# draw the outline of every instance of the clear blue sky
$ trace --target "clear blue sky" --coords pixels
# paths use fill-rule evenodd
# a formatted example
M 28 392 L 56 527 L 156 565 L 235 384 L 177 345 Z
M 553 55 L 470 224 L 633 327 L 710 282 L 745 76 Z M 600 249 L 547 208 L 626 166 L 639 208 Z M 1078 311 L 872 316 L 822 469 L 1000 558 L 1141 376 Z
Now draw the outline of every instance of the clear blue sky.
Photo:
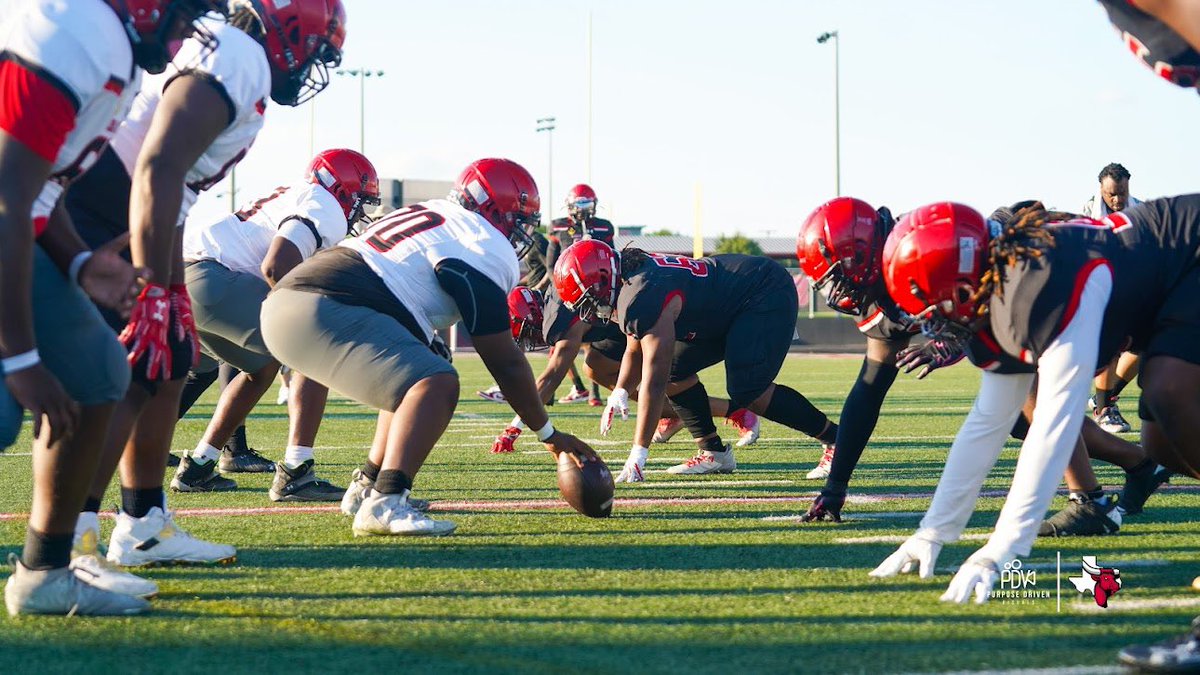
M 499 155 L 518 160 L 533 173 L 546 197 L 546 135 L 534 133 L 536 118 L 554 115 L 554 208 L 559 211 L 565 188 L 586 178 L 586 31 L 589 11 L 594 23 L 594 120 L 592 181 L 604 212 L 617 221 L 691 232 L 695 183 L 702 184 L 704 232 L 792 235 L 806 213 L 833 194 L 833 44 L 818 45 L 814 38 L 827 29 L 841 32 L 842 191 L 900 211 L 937 199 L 957 199 L 981 209 L 1035 195 L 1058 207 L 1076 209 L 1095 189 L 1098 169 L 1114 160 L 1131 169 L 1134 196 L 1150 197 L 1200 188 L 1198 144 L 1192 131 L 1200 120 L 1200 95 L 1162 82 L 1125 50 L 1098 3 L 1088 0 L 741 0 L 508 0 L 405 1 L 345 0 L 349 15 L 345 65 L 383 69 L 385 78 L 367 81 L 367 153 L 386 177 L 449 179 L 474 158 Z M 258 141 L 238 172 L 240 197 L 250 197 L 297 176 L 309 157 L 309 110 L 272 106 Z M 314 102 L 316 148 L 359 145 L 358 80 L 338 78 Z M 228 205 L 221 184 L 196 207 L 200 214 L 217 214 Z

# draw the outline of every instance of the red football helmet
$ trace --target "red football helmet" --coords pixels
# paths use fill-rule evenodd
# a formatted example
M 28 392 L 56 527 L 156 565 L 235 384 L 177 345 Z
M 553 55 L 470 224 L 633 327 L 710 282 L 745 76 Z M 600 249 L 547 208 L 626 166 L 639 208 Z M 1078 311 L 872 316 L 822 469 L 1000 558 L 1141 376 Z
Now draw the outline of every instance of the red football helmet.
M 354 225 L 365 216 L 365 207 L 381 204 L 378 174 L 372 164 L 362 153 L 347 149 L 330 149 L 322 152 L 314 158 L 307 169 L 306 178 L 309 182 L 321 185 L 333 195 L 342 207 L 347 219 L 348 226 L 352 232 Z
M 829 307 L 843 314 L 859 315 L 867 303 L 867 295 L 881 278 L 882 250 L 887 228 L 891 226 L 891 214 L 884 209 L 877 211 L 863 200 L 847 197 L 839 197 L 825 203 L 812 212 L 801 227 L 796 249 L 799 266 L 818 289 L 828 285 L 826 294 Z
M 975 296 L 984 272 L 989 238 L 985 220 L 977 211 L 964 205 L 951 202 L 940 202 L 916 209 L 903 217 L 886 241 L 883 253 L 883 274 L 888 293 L 902 310 L 925 322 L 969 325 L 976 317 Z M 926 332 L 939 332 L 936 326 L 926 326 Z
M 581 319 L 589 323 L 607 323 L 613 316 L 621 283 L 619 271 L 620 265 L 618 255 L 610 246 L 599 240 L 587 239 L 576 243 L 567 248 L 556 261 L 553 272 L 553 281 L 557 292 L 566 307 L 578 314 Z
M 264 27 L 266 52 L 273 71 L 271 99 L 282 105 L 296 106 L 309 100 L 329 84 L 329 69 L 340 65 L 346 32 L 346 14 L 341 0 L 249 0 Z
M 468 210 L 478 213 L 507 237 L 517 251 L 517 256 L 522 258 L 533 242 L 532 233 L 540 221 L 540 199 L 536 183 L 527 170 L 512 160 L 489 158 L 475 161 L 459 175 L 449 197 Z
M 154 74 L 163 72 L 173 56 L 179 42 L 188 34 L 204 43 L 206 49 L 215 48 L 215 40 L 209 31 L 194 23 L 197 18 L 209 12 L 224 13 L 225 5 L 214 0 L 107 0 L 109 4 L 119 16 L 130 39 L 134 62 L 143 69 Z
M 546 347 L 543 331 L 544 303 L 541 294 L 524 286 L 518 286 L 509 292 L 507 299 L 512 336 L 517 345 L 528 352 Z
M 598 200 L 594 191 L 591 187 L 585 184 L 577 184 L 569 190 L 565 201 L 568 214 L 572 220 L 579 222 L 595 216 Z

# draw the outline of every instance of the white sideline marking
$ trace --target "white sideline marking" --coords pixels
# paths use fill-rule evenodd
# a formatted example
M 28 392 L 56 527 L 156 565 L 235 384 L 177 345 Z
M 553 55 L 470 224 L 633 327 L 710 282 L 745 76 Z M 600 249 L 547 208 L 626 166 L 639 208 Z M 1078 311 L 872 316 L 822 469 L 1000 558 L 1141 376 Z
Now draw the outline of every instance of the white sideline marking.
M 908 539 L 909 535 L 882 535 L 878 536 L 853 537 L 849 538 L 836 538 L 832 541 L 839 544 L 882 543 L 902 543 Z M 986 540 L 990 537 L 990 533 L 972 533 L 965 534 L 959 539 L 968 541 L 981 540 Z
M 631 484 L 646 488 L 658 488 L 662 487 L 675 488 L 698 488 L 710 486 L 757 486 L 780 485 L 789 485 L 795 482 L 790 480 L 703 480 L 689 481 L 682 480 L 678 481 L 647 481 Z
M 852 522 L 877 519 L 892 519 L 919 518 L 924 516 L 924 512 L 862 512 L 853 514 L 844 518 L 844 522 Z M 771 522 L 802 522 L 803 514 L 799 515 L 775 516 L 769 516 L 761 518 L 762 521 Z
M 1107 610 L 1095 604 L 1089 596 L 1082 596 L 1087 602 L 1080 602 L 1077 610 L 1087 612 L 1101 612 L 1109 610 L 1120 611 L 1151 609 L 1161 609 L 1200 606 L 1200 598 L 1166 598 L 1121 600 L 1119 596 L 1110 600 Z M 1121 567 L 1130 566 L 1130 562 L 1120 563 Z

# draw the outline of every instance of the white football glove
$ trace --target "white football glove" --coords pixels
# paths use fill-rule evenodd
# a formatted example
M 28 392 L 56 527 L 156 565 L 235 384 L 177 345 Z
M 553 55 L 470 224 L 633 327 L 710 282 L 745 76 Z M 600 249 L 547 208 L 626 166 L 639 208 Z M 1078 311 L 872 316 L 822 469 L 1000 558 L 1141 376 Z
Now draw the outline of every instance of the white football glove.
M 988 558 L 980 556 L 978 552 L 963 564 L 955 575 L 946 591 L 941 597 L 941 601 L 963 604 L 969 601 L 973 594 L 977 605 L 987 602 L 994 587 L 999 579 L 999 565 L 994 561 Z
M 908 539 L 892 554 L 869 574 L 876 578 L 885 578 L 904 573 L 910 573 L 916 568 L 921 579 L 933 578 L 935 565 L 943 545 L 941 542 L 926 538 L 918 533 L 913 535 Z
M 600 432 L 602 436 L 607 436 L 612 426 L 616 414 L 620 413 L 622 420 L 628 420 L 629 411 L 628 408 L 628 392 L 622 388 L 617 388 L 612 391 L 607 399 L 607 403 L 600 422 Z
M 648 455 L 648 450 L 635 445 L 631 450 L 622 470 L 615 479 L 615 483 L 632 483 L 644 481 L 644 467 L 646 463 Z

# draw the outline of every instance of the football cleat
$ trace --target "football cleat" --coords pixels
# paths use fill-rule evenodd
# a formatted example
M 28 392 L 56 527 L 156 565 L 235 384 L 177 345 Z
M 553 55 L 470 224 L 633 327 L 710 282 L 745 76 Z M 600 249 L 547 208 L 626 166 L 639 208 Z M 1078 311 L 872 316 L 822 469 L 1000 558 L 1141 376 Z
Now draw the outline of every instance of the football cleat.
M 591 395 L 585 390 L 573 388 L 567 395 L 558 399 L 558 403 L 563 404 L 567 404 L 588 401 Z
M 1134 472 L 1127 472 L 1124 485 L 1119 497 L 1117 509 L 1124 515 L 1136 515 L 1142 513 L 1145 502 L 1163 484 L 1169 482 L 1171 471 L 1150 461 L 1146 467 Z
M 365 476 L 360 469 L 355 469 L 352 475 L 352 480 L 341 500 L 341 512 L 349 516 L 355 516 L 365 498 L 373 494 L 374 482 Z M 409 506 L 423 513 L 429 511 L 431 505 L 429 501 L 412 497 L 410 492 L 408 499 Z
M 841 510 L 845 501 L 845 495 L 825 494 L 824 492 L 816 498 L 806 514 L 801 517 L 801 522 L 827 521 L 841 523 Z
M 740 409 L 729 415 L 726 419 L 726 423 L 734 427 L 740 435 L 735 447 L 744 447 L 755 444 L 759 438 L 761 424 L 760 417 L 747 409 Z
M 694 457 L 681 464 L 668 468 L 667 473 L 682 475 L 697 475 L 719 473 L 731 473 L 737 468 L 731 445 L 726 444 L 726 451 L 719 453 L 713 453 L 706 451 L 701 451 Z
M 1139 671 L 1148 672 L 1177 673 L 1193 673 L 1200 672 L 1200 616 L 1192 621 L 1191 630 L 1183 635 L 1150 645 L 1134 645 L 1123 649 L 1117 654 L 1120 662 Z
M 181 564 L 228 564 L 236 561 L 236 549 L 232 546 L 212 543 L 197 539 L 178 527 L 174 521 L 172 512 L 154 507 L 143 518 L 136 518 L 124 513 L 118 513 L 114 530 L 110 539 L 107 556 L 108 562 L 127 567 Z
M 272 501 L 281 502 L 303 501 L 308 502 L 322 501 L 329 502 L 340 502 L 347 491 L 317 477 L 314 471 L 315 460 L 309 459 L 294 469 L 289 469 L 282 462 L 276 465 L 275 477 L 269 492 Z
M 602 399 L 590 394 L 587 402 L 589 406 L 594 407 L 601 407 L 605 405 L 605 403 Z
M 503 393 L 497 385 L 494 385 L 486 390 L 478 391 L 476 392 L 477 396 L 486 400 L 499 403 L 505 403 L 506 399 Z
M 78 518 L 71 555 L 70 569 L 84 582 L 107 591 L 148 599 L 158 595 L 157 583 L 122 570 L 111 563 L 100 553 L 98 544 L 99 526 L 97 514 L 93 512 L 82 512 Z
M 5 605 L 10 616 L 39 614 L 44 615 L 122 616 L 141 613 L 150 607 L 149 602 L 142 598 L 103 589 L 86 583 L 69 568 L 59 568 L 48 570 L 32 570 L 24 566 L 15 554 L 8 558 L 14 570 L 5 585 Z
M 1131 426 L 1127 420 L 1123 417 L 1117 405 L 1115 399 L 1112 405 L 1094 411 L 1093 415 L 1095 420 L 1100 427 L 1106 431 L 1112 433 L 1126 433 L 1131 430 Z
M 491 449 L 491 453 L 495 454 L 508 453 L 514 452 L 514 445 L 522 432 L 521 428 L 509 426 L 495 440 Z
M 415 508 L 407 499 L 409 491 L 398 494 L 382 494 L 373 491 L 364 498 L 356 514 L 352 528 L 355 536 L 437 536 L 450 535 L 457 527 L 453 522 L 433 520 Z
M 289 386 L 283 385 L 279 388 L 276 400 L 276 405 L 286 405 L 289 403 L 290 391 Z
M 171 489 L 178 492 L 208 492 L 231 491 L 236 489 L 236 483 L 232 480 L 221 476 L 217 471 L 217 461 L 212 461 L 205 463 L 200 463 L 190 456 L 184 456 L 181 461 L 170 484 Z
M 829 476 L 832 462 L 835 452 L 835 445 L 823 444 L 823 454 L 821 459 L 817 465 L 806 475 L 807 479 L 814 480 L 819 479 L 823 480 Z
M 1096 536 L 1114 534 L 1119 531 L 1122 520 L 1120 511 L 1117 509 L 1118 499 L 1113 496 L 1105 496 L 1098 500 L 1091 500 L 1086 494 L 1071 492 L 1068 506 L 1044 521 L 1040 527 L 1038 535 L 1045 537 L 1078 536 Z
M 652 437 L 652 443 L 664 443 L 668 442 L 685 426 L 682 420 L 678 418 L 661 418 Z
M 226 445 L 222 450 L 218 462 L 218 467 L 221 473 L 266 473 L 276 471 L 276 464 L 251 448 L 238 452 Z

